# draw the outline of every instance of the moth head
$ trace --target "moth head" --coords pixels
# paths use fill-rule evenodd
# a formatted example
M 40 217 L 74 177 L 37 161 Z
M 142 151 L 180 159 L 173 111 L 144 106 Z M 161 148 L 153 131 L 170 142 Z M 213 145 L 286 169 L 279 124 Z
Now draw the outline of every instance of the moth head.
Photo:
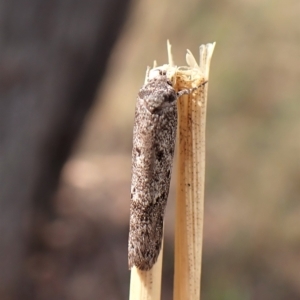
M 151 69 L 149 72 L 147 80 L 148 82 L 155 78 L 159 77 L 160 76 L 167 76 L 167 71 L 165 69 L 159 68 L 153 68 L 155 69 Z
M 172 107 L 176 106 L 176 101 L 178 97 L 177 94 L 172 85 L 172 82 L 167 78 L 166 71 L 158 69 L 152 69 L 153 72 L 151 78 L 142 88 L 139 93 L 139 99 L 144 103 L 146 107 L 149 111 L 151 113 L 161 114 Z

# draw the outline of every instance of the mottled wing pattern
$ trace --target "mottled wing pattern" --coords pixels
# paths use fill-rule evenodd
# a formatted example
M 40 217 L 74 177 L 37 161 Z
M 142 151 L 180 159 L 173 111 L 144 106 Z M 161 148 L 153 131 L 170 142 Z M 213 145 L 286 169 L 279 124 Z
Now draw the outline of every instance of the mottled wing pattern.
M 177 122 L 177 110 L 176 105 L 177 95 L 171 84 L 165 76 L 157 76 L 142 87 L 137 98 L 133 138 L 132 163 L 132 176 L 131 195 L 129 243 L 128 247 L 129 253 L 129 269 L 134 265 L 141 270 L 150 270 L 156 261 L 161 248 L 163 229 L 163 220 L 167 199 L 168 197 L 175 143 Z

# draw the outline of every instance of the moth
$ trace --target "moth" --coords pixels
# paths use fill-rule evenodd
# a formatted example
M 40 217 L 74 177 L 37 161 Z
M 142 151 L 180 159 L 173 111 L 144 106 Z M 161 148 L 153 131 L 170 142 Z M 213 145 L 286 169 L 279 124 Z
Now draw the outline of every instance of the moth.
M 172 82 L 168 79 L 165 71 L 158 69 L 153 69 L 154 74 L 140 90 L 137 98 L 133 134 L 132 168 L 129 241 L 128 246 L 128 264 L 130 269 L 134 266 L 141 270 L 150 270 L 156 262 L 161 249 L 163 232 L 163 221 L 169 190 L 175 145 L 177 122 L 177 99 L 182 95 L 191 93 L 198 88 L 188 89 L 177 92 L 173 87 Z

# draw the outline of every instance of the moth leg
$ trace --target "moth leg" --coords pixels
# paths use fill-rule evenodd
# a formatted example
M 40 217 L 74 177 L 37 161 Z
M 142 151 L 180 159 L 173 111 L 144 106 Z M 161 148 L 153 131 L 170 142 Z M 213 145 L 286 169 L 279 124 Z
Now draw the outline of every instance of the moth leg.
M 183 95 L 187 94 L 191 94 L 194 91 L 200 88 L 205 85 L 208 81 L 204 81 L 206 82 L 201 83 L 199 86 L 194 88 L 181 90 L 182 91 L 177 92 L 177 96 L 180 97 Z

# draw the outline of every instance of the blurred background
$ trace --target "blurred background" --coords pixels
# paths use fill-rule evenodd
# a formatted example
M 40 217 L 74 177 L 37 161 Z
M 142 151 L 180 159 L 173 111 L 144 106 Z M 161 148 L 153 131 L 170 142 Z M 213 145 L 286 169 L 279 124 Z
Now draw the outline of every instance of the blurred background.
M 295 0 L 227 1 L 189 0 L 183 1 L 158 0 L 134 1 L 127 7 L 119 1 L 106 12 L 111 22 L 122 20 L 116 25 L 98 22 L 99 31 L 91 29 L 106 11 L 91 0 L 83 4 L 56 1 L 59 13 L 49 14 L 50 5 L 38 10 L 38 14 L 29 14 L 30 8 L 14 8 L 24 20 L 24 28 L 33 16 L 46 23 L 45 30 L 35 36 L 38 45 L 42 44 L 47 51 L 58 50 L 54 66 L 41 50 L 34 54 L 34 65 L 50 63 L 40 78 L 39 72 L 34 72 L 33 89 L 41 89 L 40 80 L 44 83 L 43 92 L 49 99 L 49 107 L 41 104 L 45 99 L 38 99 L 32 103 L 24 121 L 36 119 L 17 139 L 14 135 L 15 126 L 20 131 L 19 122 L 24 103 L 7 111 L 10 96 L 18 92 L 18 86 L 6 84 L 10 90 L 4 94 L 8 100 L 2 105 L 5 109 L 3 148 L 10 140 L 10 151 L 3 151 L 2 163 L 21 160 L 12 168 L 5 169 L 5 180 L 1 190 L 20 190 L 15 177 L 9 174 L 19 174 L 20 164 L 33 159 L 22 147 L 27 147 L 27 137 L 36 140 L 37 157 L 63 153 L 53 156 L 47 167 L 55 166 L 50 179 L 43 173 L 50 173 L 40 164 L 41 170 L 33 175 L 44 174 L 42 181 L 35 181 L 38 186 L 24 191 L 28 200 L 14 216 L 14 207 L 20 205 L 16 197 L 14 202 L 0 201 L 10 213 L 11 218 L 2 217 L 1 226 L 7 245 L 12 242 L 10 232 L 17 219 L 24 232 L 13 236 L 23 244 L 12 259 L 10 247 L 4 247 L 0 254 L 0 262 L 15 261 L 18 272 L 8 272 L 13 267 L 3 265 L 0 279 L 4 282 L 8 276 L 21 293 L 23 299 L 51 300 L 56 299 L 82 300 L 87 299 L 128 299 L 130 273 L 127 267 L 127 245 L 129 218 L 132 132 L 136 96 L 144 80 L 146 67 L 156 59 L 159 65 L 167 62 L 166 39 L 170 40 L 176 65 L 185 65 L 185 55 L 187 47 L 198 58 L 199 44 L 217 41 L 211 65 L 208 95 L 206 179 L 205 202 L 204 241 L 201 292 L 202 300 L 267 300 L 300 299 L 300 137 L 300 91 L 298 81 L 300 77 L 300 28 L 299 24 L 300 2 Z M 173 179 L 166 214 L 162 299 L 172 299 L 173 264 L 174 184 Z M 18 58 L 32 52 L 30 46 L 36 42 L 24 38 L 21 31 L 13 36 L 22 43 L 10 43 L 11 27 L 3 27 L 3 45 L 12 45 L 8 52 L 13 55 L 12 49 L 16 49 Z M 102 56 L 101 73 L 93 77 L 80 75 L 84 66 L 98 66 L 97 61 Z M 2 77 L 9 82 L 20 73 L 17 60 L 13 75 L 5 56 L 6 68 L 2 69 Z M 65 122 L 59 122 L 49 131 L 43 129 L 43 125 L 49 118 L 49 123 L 60 114 Z M 64 143 L 51 147 L 56 135 L 67 144 L 67 151 L 62 150 Z M 54 84 L 56 74 L 63 71 L 68 60 L 68 72 L 60 74 L 59 86 Z M 76 114 L 68 107 L 61 109 L 67 99 L 74 99 L 71 109 L 77 109 Z M 17 299 L 4 289 L 2 283 L 3 299 Z M 78 93 L 76 89 L 82 82 L 94 81 L 94 85 L 87 84 Z M 38 130 L 38 136 L 47 137 L 42 143 L 32 134 Z M 75 131 L 67 120 L 78 120 Z M 30 180 L 25 172 L 19 181 Z M 26 67 L 29 76 L 36 70 Z M 54 27 L 56 36 L 48 35 Z M 55 106 L 51 99 L 61 99 Z M 70 39 L 66 46 L 65 31 Z M 76 79 L 67 79 L 78 73 Z M 33 22 L 32 29 L 39 31 Z M 98 71 L 91 68 L 91 75 Z M 102 40 L 94 41 L 98 35 Z

